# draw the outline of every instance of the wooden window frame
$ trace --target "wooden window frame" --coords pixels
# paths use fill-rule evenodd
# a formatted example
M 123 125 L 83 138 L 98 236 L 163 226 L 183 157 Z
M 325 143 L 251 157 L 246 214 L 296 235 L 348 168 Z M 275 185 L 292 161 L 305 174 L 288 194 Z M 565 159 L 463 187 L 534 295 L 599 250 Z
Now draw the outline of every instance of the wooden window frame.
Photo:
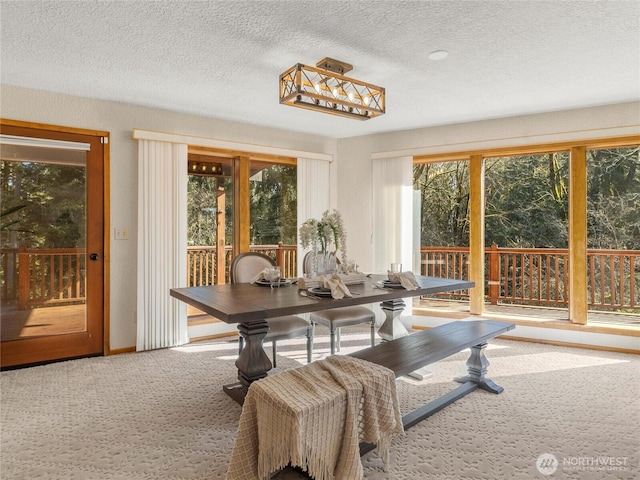
M 592 139 L 575 141 L 483 149 L 472 151 L 456 151 L 414 156 L 414 164 L 454 161 L 469 161 L 470 165 L 470 212 L 470 251 L 469 280 L 475 282 L 476 288 L 470 290 L 470 313 L 480 315 L 484 313 L 484 188 L 484 162 L 486 158 L 549 153 L 565 151 L 570 153 L 569 222 L 569 296 L 568 300 L 569 321 L 578 324 L 586 324 L 588 315 L 586 247 L 587 243 L 587 213 L 586 188 L 587 182 L 586 151 L 592 149 L 631 147 L 640 145 L 640 135 Z
M 252 162 L 262 162 L 270 164 L 275 164 L 297 166 L 297 158 L 281 155 L 277 155 L 218 148 L 193 146 L 189 145 L 188 150 L 189 155 L 196 154 L 203 158 L 210 156 L 214 159 L 218 157 L 231 159 L 233 186 L 232 213 L 233 231 L 233 257 L 250 250 L 250 170 Z

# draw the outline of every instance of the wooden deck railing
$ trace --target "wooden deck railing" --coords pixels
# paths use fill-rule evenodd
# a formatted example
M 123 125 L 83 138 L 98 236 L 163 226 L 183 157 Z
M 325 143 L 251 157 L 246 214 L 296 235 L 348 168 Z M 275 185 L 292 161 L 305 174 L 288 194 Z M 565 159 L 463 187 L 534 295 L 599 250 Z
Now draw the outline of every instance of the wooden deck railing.
M 0 271 L 1 299 L 3 303 L 17 301 L 19 310 L 52 304 L 73 303 L 82 303 L 85 299 L 85 249 L 50 249 L 30 250 L 22 247 L 17 249 L 3 249 L 0 253 Z M 188 247 L 187 257 L 188 267 L 188 286 L 210 285 L 229 281 L 228 267 L 231 263 L 232 253 L 231 247 L 225 247 L 225 263 L 227 267 L 224 272 L 217 272 L 216 247 Z M 250 250 L 261 252 L 273 258 L 280 267 L 285 278 L 291 278 L 297 276 L 297 245 L 284 245 L 280 243 L 276 245 L 253 245 Z
M 225 258 L 226 272 L 217 272 L 216 252 L 217 250 L 215 246 L 197 246 L 195 247 L 188 247 L 188 286 L 194 286 L 209 285 L 229 282 L 229 268 L 232 258 L 232 246 L 225 246 Z M 276 245 L 251 245 L 249 250 L 262 253 L 272 258 L 281 268 L 281 273 L 284 278 L 292 278 L 297 276 L 297 245 L 285 245 L 280 242 Z M 222 273 L 225 277 L 222 281 Z
M 17 299 L 18 309 L 25 309 L 37 306 L 68 303 L 82 303 L 85 299 L 85 249 L 44 249 L 30 250 L 23 247 L 16 249 L 3 249 L 1 266 L 2 300 Z
M 568 297 L 568 249 L 528 249 L 502 248 L 494 246 L 485 249 L 485 297 L 493 304 L 500 302 L 506 303 L 542 306 L 566 306 Z M 640 309 L 640 250 L 605 250 L 589 249 L 587 253 L 588 273 L 588 298 L 590 308 L 610 310 Z M 433 276 L 464 279 L 468 277 L 468 261 L 469 249 L 465 247 L 421 247 L 421 274 Z M 468 292 L 453 292 L 450 297 L 466 297 Z
M 494 245 L 485 250 L 485 296 L 491 304 L 504 303 L 543 306 L 566 306 L 568 297 L 568 251 L 564 249 L 527 249 L 501 248 Z M 79 249 L 30 250 L 22 249 L 3 249 L 0 256 L 0 281 L 3 302 L 17 300 L 20 309 L 49 304 L 80 302 L 85 300 L 85 250 Z M 591 308 L 606 310 L 640 310 L 640 250 L 591 250 L 587 250 L 588 279 L 588 301 Z M 421 275 L 461 279 L 468 279 L 468 247 L 421 247 Z M 208 285 L 230 281 L 228 272 L 232 254 L 231 246 L 225 248 L 225 272 L 217 272 L 216 247 L 188 247 L 188 286 Z M 297 276 L 297 246 L 280 244 L 274 245 L 253 245 L 250 250 L 264 253 L 274 259 L 281 268 L 284 277 L 291 278 Z M 462 298 L 469 296 L 467 291 L 448 292 L 447 297 Z

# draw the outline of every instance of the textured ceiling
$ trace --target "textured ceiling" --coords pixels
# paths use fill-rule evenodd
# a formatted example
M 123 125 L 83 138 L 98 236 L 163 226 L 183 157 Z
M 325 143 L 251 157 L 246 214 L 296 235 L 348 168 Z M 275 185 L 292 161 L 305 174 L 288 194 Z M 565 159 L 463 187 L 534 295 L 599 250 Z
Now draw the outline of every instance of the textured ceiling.
M 640 99 L 640 1 L 608 0 L 365 1 L 261 0 L 245 1 L 0 1 L 0 73 L 1 83 L 101 99 L 111 100 L 334 137 L 343 137 L 629 101 Z M 326 56 L 353 64 L 349 76 L 387 88 L 387 114 L 364 122 L 286 106 L 278 103 L 278 76 L 295 63 L 313 65 Z M 445 49 L 450 55 L 442 61 L 428 60 L 429 52 Z

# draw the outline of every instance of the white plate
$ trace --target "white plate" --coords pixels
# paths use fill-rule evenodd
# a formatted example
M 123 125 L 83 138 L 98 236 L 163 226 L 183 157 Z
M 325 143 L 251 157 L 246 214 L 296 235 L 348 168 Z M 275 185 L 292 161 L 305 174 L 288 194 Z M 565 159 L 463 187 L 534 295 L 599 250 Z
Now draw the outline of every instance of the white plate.
M 309 292 L 315 295 L 322 296 L 326 296 L 331 297 L 331 290 L 320 287 L 311 287 L 313 288 L 309 288 Z
M 399 289 L 404 288 L 401 283 L 397 283 L 391 282 L 388 280 L 382 280 L 382 285 L 387 288 Z
M 271 286 L 271 282 L 269 280 L 261 279 L 263 280 L 258 280 L 255 282 L 257 285 L 264 286 Z M 286 279 L 280 279 L 280 286 L 284 286 L 292 284 L 291 283 L 291 281 Z

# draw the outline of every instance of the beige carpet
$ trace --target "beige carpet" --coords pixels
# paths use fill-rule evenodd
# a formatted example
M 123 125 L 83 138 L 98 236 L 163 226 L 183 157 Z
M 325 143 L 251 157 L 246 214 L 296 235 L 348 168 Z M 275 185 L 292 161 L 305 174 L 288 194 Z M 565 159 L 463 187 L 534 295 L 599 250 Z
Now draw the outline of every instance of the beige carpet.
M 241 409 L 220 388 L 235 379 L 236 342 L 218 341 L 153 352 L 77 360 L 1 373 L 1 412 L 0 479 L 22 479 L 224 479 Z M 498 340 L 488 347 L 489 377 L 506 389 L 500 396 L 477 390 L 393 440 L 390 470 L 386 473 L 374 451 L 363 457 L 366 479 L 420 480 L 573 478 L 578 479 L 640 479 L 640 357 L 629 355 Z M 434 365 L 432 378 L 421 382 L 400 378 L 398 386 L 403 412 L 458 386 L 450 379 L 465 372 L 466 352 Z M 294 367 L 305 360 L 304 341 L 288 341 L 279 346 L 278 370 Z M 367 343 L 367 334 L 343 335 L 343 354 Z M 328 337 L 320 335 L 315 342 L 316 358 L 327 354 Z M 278 480 L 304 478 L 292 471 L 276 474 Z M 540 470 L 536 462 L 543 454 Z

